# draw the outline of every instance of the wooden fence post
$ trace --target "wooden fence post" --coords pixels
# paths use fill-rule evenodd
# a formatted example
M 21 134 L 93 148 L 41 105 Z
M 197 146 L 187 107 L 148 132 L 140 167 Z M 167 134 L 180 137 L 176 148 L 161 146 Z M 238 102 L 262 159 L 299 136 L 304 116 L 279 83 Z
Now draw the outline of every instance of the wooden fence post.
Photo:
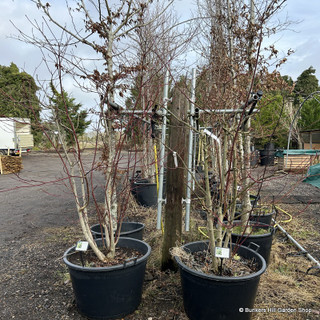
M 182 199 L 184 198 L 185 188 L 185 168 L 186 146 L 186 139 L 187 131 L 183 121 L 187 121 L 186 112 L 188 103 L 187 94 L 183 94 L 181 88 L 174 90 L 173 98 L 170 115 L 169 133 L 167 153 L 167 166 L 166 189 L 166 202 L 164 216 L 164 229 L 162 251 L 161 270 L 172 269 L 176 269 L 175 264 L 170 254 L 169 249 L 181 242 L 182 226 L 182 214 L 183 208 Z

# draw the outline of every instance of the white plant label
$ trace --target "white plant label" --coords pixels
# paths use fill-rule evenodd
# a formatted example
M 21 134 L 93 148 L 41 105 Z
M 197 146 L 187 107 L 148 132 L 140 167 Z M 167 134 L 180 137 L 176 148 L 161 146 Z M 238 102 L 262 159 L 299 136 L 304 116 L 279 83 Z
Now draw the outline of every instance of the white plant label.
M 87 251 L 89 243 L 86 241 L 78 241 L 76 247 L 76 249 L 74 250 L 79 251 Z
M 222 258 L 230 258 L 230 248 L 216 247 L 215 248 L 215 257 Z
M 173 155 L 173 156 L 175 168 L 178 168 L 178 163 L 177 154 L 174 150 Z

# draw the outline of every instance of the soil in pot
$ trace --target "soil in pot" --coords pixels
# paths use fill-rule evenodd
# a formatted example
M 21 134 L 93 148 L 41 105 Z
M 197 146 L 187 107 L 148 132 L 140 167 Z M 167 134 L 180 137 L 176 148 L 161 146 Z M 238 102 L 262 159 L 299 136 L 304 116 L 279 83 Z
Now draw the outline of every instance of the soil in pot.
M 176 250 L 173 251 L 175 255 L 179 257 L 182 262 L 190 268 L 201 272 L 208 275 L 214 275 L 228 277 L 236 277 L 248 275 L 256 272 L 259 267 L 254 259 L 246 259 L 236 254 L 232 258 L 228 259 L 223 259 L 218 273 L 213 273 L 211 266 L 212 260 L 211 255 L 207 249 L 199 251 L 197 251 L 190 254 L 182 253 Z
M 137 250 L 130 248 L 121 247 L 117 247 L 115 253 L 115 257 L 106 261 L 100 261 L 92 250 L 88 250 L 85 252 L 78 251 L 71 255 L 70 254 L 69 260 L 71 263 L 85 267 L 102 267 L 113 266 L 126 263 L 126 261 L 135 260 L 142 257 L 142 253 Z M 101 250 L 106 256 L 109 251 L 106 250 Z
M 184 305 L 186 313 L 191 320 L 246 320 L 250 319 L 251 313 L 240 312 L 246 308 L 253 308 L 260 277 L 266 269 L 266 264 L 264 259 L 256 252 L 246 247 L 233 244 L 232 247 L 243 260 L 250 261 L 255 267 L 250 274 L 245 273 L 241 276 L 222 276 L 204 273 L 188 266 L 177 257 L 176 258 L 180 271 L 183 295 Z M 182 248 L 193 255 L 199 252 L 208 250 L 208 242 L 198 241 L 186 245 Z
M 133 312 L 140 305 L 142 294 L 142 288 L 147 260 L 151 252 L 150 246 L 142 241 L 130 238 L 119 238 L 118 247 L 125 248 L 125 252 L 130 252 L 134 255 L 120 264 L 104 267 L 85 267 L 71 262 L 70 257 L 75 251 L 75 247 L 70 248 L 65 252 L 64 261 L 69 270 L 77 307 L 80 313 L 91 319 L 119 319 Z M 97 240 L 98 245 L 102 245 L 102 238 Z M 136 257 L 136 252 L 139 252 L 140 257 Z
M 253 210 L 251 214 L 250 215 L 250 221 L 256 221 L 256 222 L 268 225 L 272 225 L 272 219 L 275 214 L 275 210 L 273 210 L 269 208 L 255 207 L 257 208 L 253 208 Z M 235 213 L 235 218 L 236 220 L 240 220 L 242 215 L 241 211 L 239 211 Z

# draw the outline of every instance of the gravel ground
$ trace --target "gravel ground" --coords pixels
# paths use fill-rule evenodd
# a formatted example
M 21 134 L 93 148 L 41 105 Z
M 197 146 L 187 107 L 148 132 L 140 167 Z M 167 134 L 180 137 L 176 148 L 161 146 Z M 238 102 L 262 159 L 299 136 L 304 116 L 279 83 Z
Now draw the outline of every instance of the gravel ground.
M 56 155 L 48 153 L 33 153 L 22 158 L 24 167 L 19 177 L 13 174 L 0 176 L 1 217 L 0 222 L 0 319 L 38 320 L 65 319 L 81 320 L 85 318 L 80 315 L 75 307 L 71 285 L 66 268 L 61 258 L 66 249 L 74 244 L 82 236 L 78 234 L 77 219 L 72 198 L 64 184 L 64 173 L 59 160 Z M 319 273 L 309 274 L 304 273 L 312 264 L 291 245 L 282 234 L 277 233 L 274 242 L 271 260 L 268 270 L 262 277 L 255 307 L 282 308 L 302 308 L 311 309 L 311 313 L 297 312 L 276 312 L 265 314 L 259 313 L 253 314 L 253 319 L 269 319 L 273 320 L 292 319 L 319 319 L 320 305 L 319 289 L 320 285 Z M 280 224 L 287 230 L 315 257 L 320 260 L 319 244 L 320 240 L 319 225 L 320 227 L 319 208 L 320 202 L 319 189 L 301 182 L 303 176 L 298 174 L 285 174 L 276 172 L 275 167 L 267 169 L 267 176 L 273 173 L 274 177 L 263 184 L 261 194 L 263 202 L 273 198 L 277 206 L 291 214 L 293 218 L 291 222 Z M 155 229 L 155 211 L 135 207 L 132 218 L 146 223 L 145 239 L 154 249 L 148 265 L 142 303 L 137 311 L 125 319 L 130 320 L 186 320 L 182 300 L 178 274 L 170 272 L 160 272 L 158 268 L 159 240 L 162 236 Z M 253 170 L 252 177 L 257 179 L 262 175 L 263 167 Z M 102 195 L 99 191 L 99 184 L 103 182 L 102 177 L 96 186 L 97 199 L 102 199 Z M 280 214 L 278 220 L 287 220 L 286 215 Z M 195 217 L 195 225 L 201 224 L 202 220 Z M 86 160 L 90 163 L 91 156 L 88 152 Z

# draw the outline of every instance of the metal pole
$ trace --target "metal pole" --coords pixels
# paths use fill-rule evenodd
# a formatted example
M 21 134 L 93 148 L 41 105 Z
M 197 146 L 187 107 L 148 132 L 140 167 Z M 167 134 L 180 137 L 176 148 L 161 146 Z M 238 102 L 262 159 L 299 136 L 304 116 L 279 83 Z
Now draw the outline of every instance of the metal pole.
M 195 132 L 193 135 L 193 157 L 192 161 L 193 169 L 193 176 L 195 177 L 196 168 L 196 164 L 197 148 L 197 135 Z M 193 179 L 192 182 L 192 191 L 196 190 L 195 189 L 195 179 Z M 195 123 L 194 121 L 194 125 L 195 127 Z
M 244 112 L 242 108 L 238 109 L 199 109 L 199 113 L 205 113 L 222 114 L 236 114 L 240 113 L 240 114 Z M 251 112 L 254 113 L 256 113 L 260 110 L 256 109 L 255 109 Z
M 318 261 L 305 250 L 305 248 L 304 248 L 284 229 L 273 219 L 273 221 L 276 225 L 276 229 L 277 227 L 281 232 L 285 234 L 288 239 L 299 249 L 301 250 L 301 252 L 305 253 L 306 256 L 319 267 L 320 267 L 320 262 Z
M 196 71 L 194 68 L 192 72 L 191 99 L 189 117 L 189 121 L 190 127 L 189 132 L 189 136 L 188 159 L 188 165 L 187 180 L 186 201 L 185 199 L 186 205 L 185 227 L 185 231 L 189 231 L 190 227 L 190 213 L 191 195 L 193 175 L 192 169 L 193 151 L 193 132 L 194 124 L 195 102 L 195 97 L 196 75 Z
M 157 230 L 161 229 L 161 218 L 162 212 L 163 192 L 164 169 L 165 146 L 166 138 L 166 133 L 167 111 L 168 98 L 169 78 L 169 71 L 167 70 L 166 72 L 164 85 L 163 100 L 162 117 L 163 115 L 162 122 L 163 120 L 162 127 L 162 133 L 161 140 L 160 153 L 159 168 L 160 166 L 159 181 L 158 200 L 157 213 Z

